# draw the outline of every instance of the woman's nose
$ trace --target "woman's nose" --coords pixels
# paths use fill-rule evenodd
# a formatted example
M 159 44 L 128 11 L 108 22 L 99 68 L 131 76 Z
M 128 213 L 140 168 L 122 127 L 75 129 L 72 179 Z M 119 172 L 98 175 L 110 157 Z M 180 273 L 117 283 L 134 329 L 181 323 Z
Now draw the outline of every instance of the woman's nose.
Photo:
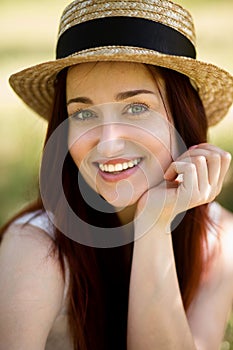
M 97 145 L 97 150 L 100 155 L 106 157 L 112 157 L 117 156 L 123 154 L 125 146 L 125 141 L 123 137 L 122 129 L 122 125 L 116 124 L 117 123 L 113 123 L 109 124 L 101 125 L 100 130 L 100 134 L 99 141 Z

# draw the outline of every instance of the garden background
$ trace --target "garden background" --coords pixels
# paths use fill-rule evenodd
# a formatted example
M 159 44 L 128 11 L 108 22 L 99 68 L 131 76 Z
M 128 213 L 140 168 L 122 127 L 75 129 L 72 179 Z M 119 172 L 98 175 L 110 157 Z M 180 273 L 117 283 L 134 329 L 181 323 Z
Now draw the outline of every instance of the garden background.
M 54 58 L 55 45 L 59 18 L 64 7 L 69 4 L 69 0 L 0 0 L 0 31 L 1 35 L 0 42 L 0 225 L 36 196 L 38 179 L 38 170 L 46 127 L 46 123 L 32 111 L 22 103 L 10 88 L 8 84 L 9 75 L 28 66 Z M 193 15 L 196 27 L 197 35 L 198 58 L 218 65 L 226 69 L 233 75 L 233 0 L 177 0 L 178 3 L 190 10 Z M 233 127 L 233 107 L 226 118 L 209 132 L 209 141 L 233 153 L 232 131 Z M 231 166 L 222 192 L 217 200 L 233 212 L 233 166 Z M 228 325 L 225 340 L 222 346 L 222 350 L 233 350 L 233 316 Z

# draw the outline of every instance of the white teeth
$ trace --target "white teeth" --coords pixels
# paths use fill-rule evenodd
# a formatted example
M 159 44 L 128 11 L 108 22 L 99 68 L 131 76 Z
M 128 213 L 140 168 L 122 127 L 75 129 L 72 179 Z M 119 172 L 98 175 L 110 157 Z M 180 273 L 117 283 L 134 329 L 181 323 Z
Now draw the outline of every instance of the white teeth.
M 115 170 L 115 166 L 112 164 L 108 164 L 108 171 L 110 172 L 114 172 Z
M 122 165 L 124 170 L 126 170 L 128 167 L 127 161 L 126 163 L 125 161 Z
M 134 165 L 134 162 L 130 161 L 129 163 L 128 161 L 128 165 L 130 168 L 134 167 L 135 163 Z
M 142 158 L 136 158 L 138 159 L 131 160 L 127 162 L 120 163 L 114 164 L 105 164 L 99 163 L 99 168 L 101 171 L 108 172 L 119 172 L 123 170 L 125 170 L 129 168 L 133 168 L 136 165 L 140 163 L 141 159 Z
M 115 165 L 115 171 L 122 171 L 123 169 L 123 165 L 120 163 L 119 163 Z

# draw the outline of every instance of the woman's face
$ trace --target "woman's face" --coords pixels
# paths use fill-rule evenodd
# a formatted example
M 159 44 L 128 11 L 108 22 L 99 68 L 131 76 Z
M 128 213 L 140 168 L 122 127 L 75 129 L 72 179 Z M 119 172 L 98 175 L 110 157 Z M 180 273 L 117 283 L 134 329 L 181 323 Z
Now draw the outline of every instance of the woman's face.
M 171 152 L 172 144 L 168 113 L 169 113 L 163 81 L 160 77 L 155 78 L 145 65 L 134 63 L 100 62 L 102 63 L 86 63 L 77 65 L 69 69 L 67 77 L 67 109 L 69 117 L 69 147 L 71 156 L 86 181 L 90 186 L 110 203 L 116 207 L 123 207 L 135 204 L 138 200 L 148 189 L 157 185 L 163 180 L 163 175 L 172 160 Z

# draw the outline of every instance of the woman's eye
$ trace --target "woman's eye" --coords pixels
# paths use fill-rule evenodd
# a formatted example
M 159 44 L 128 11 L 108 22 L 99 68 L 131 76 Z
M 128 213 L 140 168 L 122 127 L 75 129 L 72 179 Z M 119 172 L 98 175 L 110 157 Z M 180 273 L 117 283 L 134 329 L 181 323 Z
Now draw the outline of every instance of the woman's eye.
M 130 114 L 135 115 L 143 113 L 147 111 L 148 111 L 148 106 L 147 106 L 144 104 L 131 104 L 126 110 L 125 112 Z
M 95 112 L 91 110 L 85 109 L 87 110 L 82 110 L 78 111 L 70 116 L 77 120 L 86 120 L 94 118 L 98 117 L 97 116 Z

